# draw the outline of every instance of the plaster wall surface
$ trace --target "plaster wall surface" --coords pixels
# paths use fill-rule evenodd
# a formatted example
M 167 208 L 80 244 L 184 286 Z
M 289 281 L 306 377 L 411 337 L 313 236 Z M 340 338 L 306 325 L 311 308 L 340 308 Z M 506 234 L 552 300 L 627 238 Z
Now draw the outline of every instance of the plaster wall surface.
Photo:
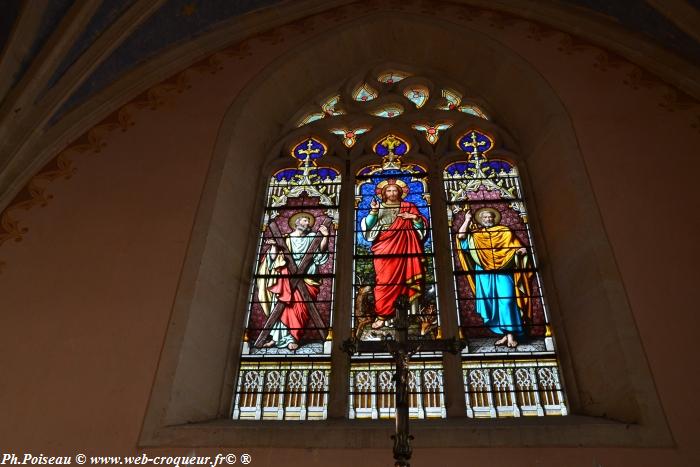
M 48 189 L 54 197 L 46 206 L 23 213 L 20 221 L 30 229 L 21 241 L 1 246 L 0 295 L 2 299 L 0 357 L 1 445 L 18 453 L 130 455 L 142 451 L 138 442 L 205 180 L 217 167 L 210 166 L 224 116 L 243 88 L 258 80 L 267 65 L 305 45 L 301 36 L 289 29 L 279 40 L 255 40 L 248 56 L 228 60 L 218 73 L 195 71 L 188 73 L 190 88 L 168 94 L 159 108 L 132 110 L 134 124 L 125 131 L 111 131 L 99 153 L 75 156 L 76 172 L 71 179 L 54 181 Z M 415 449 L 414 465 L 651 466 L 691 466 L 700 463 L 697 441 L 699 404 L 695 393 L 699 383 L 693 360 L 698 308 L 692 295 L 699 260 L 695 241 L 700 225 L 692 209 L 697 202 L 695 177 L 700 167 L 695 154 L 700 138 L 690 110 L 663 108 L 665 89 L 655 85 L 631 87 L 626 64 L 604 70 L 594 67 L 598 52 L 593 49 L 562 51 L 557 35 L 534 41 L 526 27 L 516 24 L 503 27 L 480 26 L 479 32 L 511 49 L 541 74 L 561 100 L 573 124 L 589 181 L 576 180 L 557 170 L 556 161 L 537 162 L 536 149 L 529 169 L 535 201 L 550 185 L 560 190 L 577 190 L 580 183 L 590 183 L 626 294 L 651 371 L 674 442 L 667 448 L 627 448 L 527 447 L 527 441 L 515 448 Z M 146 449 L 149 454 L 250 452 L 256 465 L 324 465 L 386 465 L 390 460 L 390 441 L 385 450 L 299 449 L 198 448 Z M 241 198 L 241 210 L 230 213 L 239 220 L 241 239 L 247 238 L 252 214 L 249 201 L 257 194 L 260 162 L 267 154 L 250 153 L 240 171 L 247 176 L 223 189 L 232 190 Z M 279 86 L 287 86 L 291 103 L 315 97 L 294 95 L 295 84 L 305 76 L 280 76 Z M 221 287 L 231 287 L 218 271 L 207 271 L 201 278 Z M 575 222 L 578 207 L 560 211 L 560 223 Z M 600 337 L 601 346 L 612 338 L 623 344 L 632 337 L 618 330 L 614 335 Z M 549 255 L 577 255 L 575 241 L 569 251 L 548 251 Z M 494 85 L 514 85 L 506 76 L 493 76 Z M 308 73 L 324 73 L 321 64 L 309 64 Z M 290 115 L 277 115 L 280 132 Z M 260 115 L 277 112 L 274 101 Z M 449 51 L 434 49 L 433 53 L 451 59 Z M 557 225 L 544 226 L 549 235 L 556 235 Z M 576 352 L 576 338 L 571 338 L 569 352 Z M 244 137 L 237 151 L 246 151 Z M 587 293 L 584 279 L 578 293 Z M 280 135 L 269 134 L 270 145 Z M 220 238 L 222 249 L 231 240 Z M 595 244 L 586 252 L 596 255 Z

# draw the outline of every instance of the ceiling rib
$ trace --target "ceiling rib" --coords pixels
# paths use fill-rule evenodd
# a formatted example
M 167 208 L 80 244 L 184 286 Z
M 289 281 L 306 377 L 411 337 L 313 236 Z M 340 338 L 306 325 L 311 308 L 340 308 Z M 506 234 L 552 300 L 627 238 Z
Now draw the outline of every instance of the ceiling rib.
M 4 52 L 0 58 L 0 103 L 2 103 L 4 98 L 14 83 L 15 76 L 19 73 L 23 61 L 27 56 L 38 33 L 39 28 L 44 10 L 41 6 L 42 3 L 46 4 L 48 0 L 38 0 L 31 8 L 28 3 L 24 3 L 21 11 L 8 40 Z
M 645 0 L 649 4 L 687 34 L 694 38 L 696 41 L 700 42 L 700 11 L 688 3 L 684 0 Z
M 8 94 L 0 107 L 0 167 L 4 167 L 14 151 L 11 149 L 24 139 L 26 133 L 23 129 L 30 131 L 35 127 L 34 122 L 28 121 L 26 117 L 31 114 L 35 99 L 82 30 L 85 24 L 99 6 L 99 2 L 77 2 L 70 9 L 57 28 L 50 36 L 47 42 L 51 46 L 45 46 L 33 61 L 27 71 L 16 86 Z
M 59 81 L 40 99 L 36 99 L 39 93 L 52 75 L 55 67 L 42 74 L 43 79 L 35 81 L 30 88 L 33 92 L 21 95 L 22 102 L 31 103 L 19 119 L 11 113 L 0 114 L 0 126 L 4 127 L 0 132 L 2 138 L 2 131 L 12 131 L 11 135 L 12 139 L 7 139 L 5 144 L 0 147 L 0 164 L 2 168 L 1 184 L 25 170 L 32 162 L 22 157 L 15 157 L 26 146 L 39 137 L 44 124 L 62 103 L 119 44 L 142 22 L 157 10 L 165 0 L 139 0 L 111 25 L 66 71 Z M 72 44 L 71 42 L 64 46 L 64 54 Z M 90 19 L 84 17 L 82 25 Z

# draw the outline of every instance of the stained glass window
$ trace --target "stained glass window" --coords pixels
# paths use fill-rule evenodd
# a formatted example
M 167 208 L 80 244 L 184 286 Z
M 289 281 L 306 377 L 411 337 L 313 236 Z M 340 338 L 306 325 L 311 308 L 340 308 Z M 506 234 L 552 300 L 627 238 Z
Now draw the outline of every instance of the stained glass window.
M 402 114 L 404 110 L 403 107 L 397 104 L 391 104 L 393 105 L 388 105 L 377 109 L 371 112 L 372 115 L 378 116 L 384 118 L 393 118 L 398 116 Z
M 339 106 L 341 95 L 335 95 L 322 104 L 322 109 L 326 115 L 332 116 L 336 116 L 345 114 L 344 110 L 342 110 Z
M 347 148 L 351 148 L 356 142 L 358 136 L 363 134 L 367 132 L 372 128 L 369 127 L 362 127 L 358 128 L 351 129 L 343 128 L 339 128 L 331 129 L 330 132 L 343 138 L 343 143 Z
M 395 380 L 395 367 L 391 362 L 353 362 L 350 379 L 349 419 L 378 419 L 393 418 L 395 414 L 396 385 Z M 409 370 L 409 417 L 415 419 L 446 418 L 446 414 L 442 365 L 440 361 L 428 362 L 420 360 L 411 364 Z
M 391 84 L 396 83 L 404 79 L 410 75 L 406 72 L 396 71 L 388 71 L 383 73 L 378 76 L 377 80 L 384 83 Z
M 317 113 L 311 113 L 306 115 L 302 118 L 297 126 L 303 126 L 305 125 L 321 119 L 325 117 L 326 116 L 325 114 L 320 112 L 315 112 Z
M 478 107 L 474 105 L 463 105 L 458 108 L 459 111 L 473 115 L 488 120 L 488 118 L 484 112 Z
M 278 171 L 270 179 L 249 304 L 244 346 L 235 402 L 234 417 L 301 419 L 312 417 L 325 418 L 325 401 L 327 397 L 335 270 L 335 255 L 340 187 L 340 175 L 336 169 L 317 165 L 327 151 L 326 145 L 319 140 L 310 138 L 295 145 L 290 154 L 298 161 L 296 167 Z M 317 404 L 313 410 L 309 403 L 311 399 Z
M 440 132 L 446 130 L 453 125 L 450 123 L 442 123 L 438 124 L 415 124 L 411 127 L 419 131 L 423 132 L 427 141 L 431 144 L 436 144 L 440 136 Z
M 442 96 L 445 100 L 445 104 L 438 107 L 439 109 L 444 110 L 451 110 L 456 109 L 459 105 L 462 99 L 462 95 L 456 91 L 451 89 L 442 89 Z
M 454 130 L 490 117 L 456 90 L 420 77 L 392 87 L 410 74 L 390 69 L 373 80 L 323 97 L 296 123 L 308 129 L 291 131 L 277 147 L 287 147 L 294 163 L 270 173 L 249 291 L 240 366 L 235 385 L 233 418 L 255 420 L 326 420 L 329 401 L 342 399 L 348 419 L 393 419 L 396 400 L 395 363 L 386 345 L 407 333 L 410 345 L 419 346 L 408 364 L 409 416 L 415 419 L 447 418 L 445 399 L 463 396 L 467 417 L 478 418 L 567 415 L 568 409 L 517 165 L 499 154 L 497 138 L 479 128 L 456 134 Z M 342 349 L 332 343 L 332 327 L 350 325 L 352 340 L 342 343 L 352 354 L 347 374 L 334 376 L 348 379 L 350 391 L 339 398 L 329 398 L 331 370 L 331 357 Z M 455 336 L 468 344 L 461 354 L 461 387 L 444 386 L 443 348 Z M 447 206 L 433 228 L 429 179 L 428 156 L 441 168 Z M 344 160 L 342 177 L 354 185 L 354 220 L 340 227 L 340 200 L 341 172 L 326 161 L 333 157 Z M 346 282 L 340 289 L 352 287 L 352 303 L 336 304 L 336 252 L 341 238 L 353 256 L 343 258 Z M 437 264 L 452 264 L 453 274 L 453 296 L 438 297 L 435 268 Z M 408 300 L 408 326 L 402 327 L 396 317 L 396 300 Z M 434 120 L 429 89 L 441 90 L 438 109 L 452 111 Z M 351 317 L 334 324 L 334 312 L 352 305 Z M 439 310 L 453 309 L 440 300 L 456 300 L 457 316 L 440 316 Z M 440 319 L 456 320 L 458 335 L 443 336 L 443 330 L 452 328 Z M 419 155 L 408 136 L 426 139 L 417 146 L 429 153 Z M 449 239 L 450 248 L 435 249 L 434 238 Z M 442 143 L 456 140 L 459 158 Z M 329 146 L 316 133 L 341 140 Z M 307 133 L 302 141 L 292 139 L 302 131 Z M 379 97 L 382 103 L 361 104 Z M 413 103 L 405 113 L 406 98 Z M 346 229 L 339 238 L 338 228 Z
M 378 96 L 378 92 L 366 83 L 362 83 L 352 94 L 353 99 L 357 101 L 364 102 L 369 101 L 374 99 Z
M 439 335 L 438 302 L 435 283 L 429 194 L 426 169 L 418 164 L 402 162 L 402 158 L 409 150 L 408 142 L 397 136 L 389 134 L 374 145 L 374 152 L 383 158 L 381 162 L 363 168 L 356 174 L 355 203 L 354 303 L 353 334 L 358 340 L 380 342 L 387 338 L 394 338 L 395 301 L 403 294 L 409 298 L 409 339 L 432 339 Z M 351 397 L 351 416 L 376 418 L 392 415 L 393 406 L 384 396 L 389 391 L 386 379 L 390 371 L 391 361 L 379 345 L 375 355 L 353 356 L 351 383 L 353 390 Z M 430 368 L 428 377 L 419 370 L 413 370 L 415 403 L 413 417 L 444 416 L 442 393 L 442 373 L 441 360 L 435 360 L 436 355 L 427 354 L 414 361 L 415 368 Z M 418 400 L 423 400 L 427 391 L 436 393 L 428 411 L 419 408 Z M 431 383 L 423 387 L 419 381 L 425 382 L 427 377 Z
M 532 415 L 565 415 L 567 411 L 557 368 L 554 343 L 544 300 L 517 167 L 509 161 L 487 156 L 494 146 L 494 139 L 483 131 L 471 130 L 458 140 L 458 148 L 465 152 L 465 160 L 448 164 L 443 173 L 451 232 L 455 283 L 460 331 L 469 343 L 464 351 L 463 372 L 468 415 L 474 417 L 490 417 Z
M 427 101 L 429 97 L 429 91 L 427 87 L 423 86 L 413 86 L 405 89 L 404 94 L 409 100 L 415 104 L 416 108 L 421 108 Z

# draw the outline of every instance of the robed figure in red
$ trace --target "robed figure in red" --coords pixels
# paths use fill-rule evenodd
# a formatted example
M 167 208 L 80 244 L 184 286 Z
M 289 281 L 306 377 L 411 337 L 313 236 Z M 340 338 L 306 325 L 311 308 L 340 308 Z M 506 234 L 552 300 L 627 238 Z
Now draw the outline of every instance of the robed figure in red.
M 361 228 L 364 238 L 372 244 L 373 262 L 376 278 L 374 289 L 375 307 L 377 318 L 372 325 L 373 330 L 384 326 L 386 321 L 394 317 L 394 303 L 400 295 L 408 295 L 412 313 L 417 313 L 425 279 L 424 254 L 423 242 L 427 232 L 427 220 L 413 203 L 403 200 L 409 189 L 402 180 L 388 179 L 377 184 L 377 191 L 381 196 L 381 203 L 375 199 L 371 200 L 369 213 L 361 222 Z

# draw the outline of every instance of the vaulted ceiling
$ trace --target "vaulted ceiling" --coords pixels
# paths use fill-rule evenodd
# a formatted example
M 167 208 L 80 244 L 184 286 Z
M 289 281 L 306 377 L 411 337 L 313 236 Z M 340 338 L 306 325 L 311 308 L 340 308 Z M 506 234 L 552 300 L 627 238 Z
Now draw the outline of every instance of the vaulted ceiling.
M 244 35 L 246 25 L 261 16 L 281 23 L 341 5 L 368 10 L 377 6 L 398 7 L 408 0 L 39 0 L 0 0 L 0 198 L 9 190 L 11 181 L 31 170 L 30 155 L 25 155 L 25 161 L 12 167 L 18 153 L 31 151 L 26 142 L 57 127 L 57 123 L 81 114 L 86 103 L 93 102 L 111 87 L 145 68 L 159 66 L 156 60 L 170 53 L 177 57 L 196 41 L 219 34 L 218 44 L 225 44 L 232 31 Z M 496 10 L 550 24 L 575 36 L 581 35 L 645 67 L 662 55 L 666 58 L 656 71 L 676 70 L 676 86 L 697 98 L 700 90 L 700 0 L 487 0 L 449 0 L 458 3 Z M 411 0 L 426 8 L 439 8 L 444 1 Z
M 41 0 L 29 2 L 18 0 L 4 0 L 0 23 L 0 48 L 3 52 L 2 59 L 4 82 L 0 82 L 0 97 L 4 97 L 21 82 L 40 55 L 55 46 L 59 39 L 57 35 L 68 33 L 65 29 L 72 29 L 70 43 L 60 59 L 56 61 L 39 94 L 39 98 L 53 88 L 106 31 L 113 27 L 131 11 L 139 8 L 145 12 L 137 18 L 139 24 L 118 38 L 118 42 L 111 52 L 100 58 L 99 62 L 64 101 L 53 116 L 52 122 L 137 66 L 160 52 L 208 32 L 224 21 L 265 8 L 273 8 L 284 1 L 276 0 L 205 1 L 201 0 L 97 0 L 89 2 L 77 2 L 73 0 Z M 693 63 L 700 64 L 700 42 L 696 34 L 675 17 L 669 5 L 684 3 L 700 17 L 700 0 L 660 2 L 636 0 L 610 2 L 606 0 L 565 0 L 558 3 L 564 6 L 600 15 L 631 32 L 639 34 Z M 508 2 L 517 7 L 519 2 Z

